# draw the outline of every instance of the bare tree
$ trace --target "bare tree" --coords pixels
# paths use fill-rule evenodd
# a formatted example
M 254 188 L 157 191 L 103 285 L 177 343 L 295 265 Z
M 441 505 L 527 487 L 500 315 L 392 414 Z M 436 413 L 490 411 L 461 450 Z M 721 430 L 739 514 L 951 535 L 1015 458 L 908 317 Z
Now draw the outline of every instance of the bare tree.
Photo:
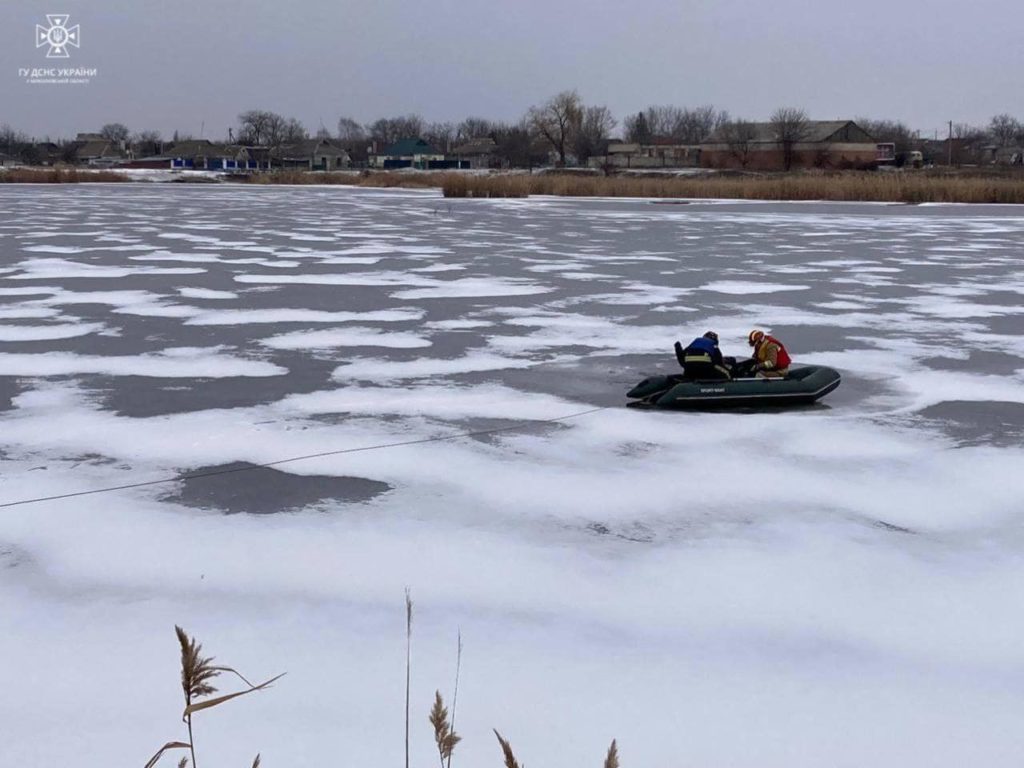
M 16 130 L 9 125 L 4 124 L 0 126 L 0 150 L 9 155 L 15 157 L 28 164 L 38 164 L 41 160 L 41 156 L 33 138 L 27 134 Z
M 648 144 L 652 135 L 646 114 L 642 111 L 635 115 L 631 115 L 624 119 L 623 124 L 624 137 L 626 141 L 639 144 Z
M 857 118 L 855 122 L 878 142 L 894 143 L 897 157 L 911 149 L 915 141 L 915 135 L 908 126 L 901 121 L 895 120 L 876 120 L 868 118 Z
M 735 120 L 721 126 L 721 134 L 729 148 L 729 154 L 737 160 L 742 168 L 746 169 L 752 158 L 752 154 L 757 136 L 757 128 L 754 123 L 743 120 Z
M 136 151 L 142 156 L 159 154 L 162 148 L 162 141 L 160 132 L 156 130 L 145 130 L 137 133 L 132 137 L 131 142 Z
M 685 108 L 669 105 L 649 107 L 638 115 L 627 118 L 624 124 L 627 136 L 632 141 L 639 143 L 649 143 L 651 137 L 669 138 L 677 143 L 694 145 L 702 143 L 716 130 L 730 120 L 727 112 L 708 105 L 692 108 Z
M 611 132 L 616 127 L 616 122 L 609 108 L 605 106 L 590 106 L 583 109 L 580 122 L 573 145 L 577 160 L 581 164 L 586 164 L 591 156 L 603 153 L 606 149 Z
M 1024 131 L 1024 126 L 1015 118 L 1008 114 L 1001 114 L 993 117 L 989 123 L 988 132 L 996 143 L 1001 146 L 1010 146 L 1016 143 L 1021 135 Z
M 100 134 L 105 140 L 113 142 L 125 142 L 129 139 L 130 133 L 129 129 L 124 124 L 118 123 L 110 123 L 103 126 L 100 131 Z
M 295 118 L 289 118 L 284 121 L 281 132 L 280 138 L 282 143 L 286 144 L 299 142 L 309 138 L 309 134 L 307 130 L 299 120 Z
M 496 144 L 495 155 L 505 164 L 511 167 L 531 168 L 535 165 L 543 164 L 546 154 L 546 143 L 541 140 L 533 130 L 529 120 L 524 118 L 520 123 L 513 125 L 497 123 L 492 126 L 492 134 Z
M 805 113 L 802 109 L 790 107 L 784 107 L 776 110 L 769 120 L 775 134 L 776 141 L 782 150 L 784 170 L 789 171 L 792 167 L 794 159 L 796 145 L 806 137 L 808 132 L 808 120 Z
M 278 117 L 274 113 L 262 110 L 249 110 L 242 113 L 238 116 L 239 123 L 238 140 L 241 144 L 256 146 L 266 145 L 271 127 L 271 123 Z
M 694 145 L 702 143 L 717 129 L 730 120 L 727 112 L 723 110 L 716 110 L 713 106 L 707 105 L 691 109 L 683 109 L 671 135 L 681 143 Z
M 434 147 L 443 152 L 449 152 L 456 136 L 456 129 L 455 125 L 449 122 L 435 122 L 427 125 L 423 132 L 423 138 Z
M 242 145 L 278 147 L 284 144 L 295 143 L 309 137 L 308 131 L 297 118 L 286 118 L 276 113 L 263 110 L 249 110 L 238 115 L 239 127 L 237 139 Z
M 682 126 L 684 122 L 684 109 L 669 105 L 650 106 L 644 111 L 649 137 L 675 137 L 682 133 Z
M 494 132 L 497 125 L 488 119 L 471 116 L 462 121 L 456 128 L 456 141 L 463 142 L 476 138 L 488 137 Z
M 570 149 L 581 124 L 583 109 L 580 98 L 576 90 L 561 92 L 539 107 L 532 107 L 529 111 L 527 117 L 533 128 L 551 147 L 558 156 L 558 165 L 563 168 L 566 164 L 567 150 Z
M 266 145 L 273 147 L 278 147 L 285 143 L 284 137 L 288 129 L 288 123 L 287 119 L 280 115 L 275 113 L 271 113 L 267 124 L 266 139 Z
M 348 117 L 342 117 L 338 119 L 337 130 L 338 138 L 342 141 L 361 141 L 366 139 L 366 132 L 362 125 L 353 119 Z
M 966 144 L 979 141 L 985 139 L 985 130 L 979 127 L 971 125 L 967 123 L 953 123 L 952 128 L 952 138 L 961 140 Z
M 31 142 L 30 137 L 7 124 L 4 124 L 0 126 L 0 145 L 6 153 L 12 155 L 16 154 L 18 147 Z
M 383 146 L 392 144 L 403 138 L 413 138 L 422 136 L 425 130 L 425 123 L 422 117 L 414 113 L 402 116 L 387 118 L 382 118 L 375 121 L 369 128 L 370 137 Z

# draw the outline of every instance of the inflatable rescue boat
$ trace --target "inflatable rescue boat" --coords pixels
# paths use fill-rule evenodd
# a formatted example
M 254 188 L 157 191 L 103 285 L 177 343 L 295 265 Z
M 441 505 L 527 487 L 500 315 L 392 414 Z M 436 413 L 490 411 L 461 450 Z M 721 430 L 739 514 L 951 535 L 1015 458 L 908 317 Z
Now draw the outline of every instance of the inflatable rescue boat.
M 814 403 L 837 388 L 841 382 L 839 371 L 823 366 L 793 367 L 784 378 L 739 378 L 717 381 L 685 379 L 682 375 L 661 375 L 646 378 L 626 394 L 631 399 L 630 406 L 676 409 L 749 408 L 803 405 Z

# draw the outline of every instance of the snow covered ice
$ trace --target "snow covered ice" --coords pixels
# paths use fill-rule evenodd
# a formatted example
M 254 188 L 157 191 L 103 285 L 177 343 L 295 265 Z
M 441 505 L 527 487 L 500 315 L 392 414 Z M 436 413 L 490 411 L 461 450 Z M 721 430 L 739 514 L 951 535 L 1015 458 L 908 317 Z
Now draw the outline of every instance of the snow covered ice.
M 1011 207 L 703 203 L 661 207 L 642 200 L 444 200 L 435 192 L 365 189 L 87 186 L 0 188 L 0 503 L 173 478 L 183 473 L 317 455 L 204 487 L 198 478 L 0 509 L 0 643 L 4 664 L 4 765 L 141 765 L 161 743 L 182 736 L 175 622 L 196 635 L 216 658 L 260 679 L 288 670 L 275 688 L 197 717 L 196 741 L 209 765 L 246 765 L 259 750 L 266 765 L 338 765 L 388 765 L 403 759 L 404 587 L 415 599 L 412 682 L 414 765 L 436 761 L 427 715 L 436 688 L 451 696 L 457 630 L 465 639 L 456 728 L 463 737 L 454 762 L 498 765 L 497 726 L 526 765 L 597 765 L 614 736 L 628 766 L 1013 765 L 1019 756 L 1018 715 L 1024 707 L 1024 527 L 1024 214 Z M 743 355 L 749 328 L 770 327 L 802 362 L 838 367 L 845 382 L 818 407 L 778 413 L 680 414 L 627 411 L 623 393 L 645 375 L 675 367 L 671 343 L 717 329 L 726 354 Z M 330 451 L 435 438 L 449 439 L 339 455 Z

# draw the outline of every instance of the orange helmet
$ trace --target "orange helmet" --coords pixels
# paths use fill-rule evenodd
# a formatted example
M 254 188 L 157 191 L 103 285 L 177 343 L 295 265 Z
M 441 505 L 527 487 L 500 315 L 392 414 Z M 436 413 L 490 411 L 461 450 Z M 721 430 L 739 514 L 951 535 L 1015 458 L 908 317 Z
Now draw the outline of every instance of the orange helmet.
M 760 341 L 764 338 L 764 332 L 756 329 L 751 331 L 748 335 L 748 343 L 750 346 L 754 346 Z

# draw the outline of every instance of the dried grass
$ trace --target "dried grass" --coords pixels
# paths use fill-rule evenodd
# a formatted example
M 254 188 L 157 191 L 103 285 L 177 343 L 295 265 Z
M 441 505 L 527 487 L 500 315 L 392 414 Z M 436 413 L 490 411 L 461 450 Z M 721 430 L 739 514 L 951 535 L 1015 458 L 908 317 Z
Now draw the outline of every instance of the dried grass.
M 461 175 L 445 180 L 442 189 L 446 197 L 501 197 L 535 195 L 661 198 L 790 200 L 871 201 L 913 203 L 1024 203 L 1024 175 L 975 175 L 843 172 L 839 173 L 810 173 L 762 176 L 656 177 L 598 177 L 560 174 L 471 176 Z
M 116 172 L 103 170 L 82 170 L 72 167 L 42 168 L 21 168 L 7 169 L 0 171 L 0 183 L 89 183 L 126 182 L 130 181 L 129 177 Z
M 313 172 L 297 170 L 283 170 L 252 174 L 245 177 L 246 183 L 266 185 L 336 185 L 387 188 L 434 188 L 441 187 L 446 177 L 457 174 L 438 172 L 373 172 L 369 171 Z

